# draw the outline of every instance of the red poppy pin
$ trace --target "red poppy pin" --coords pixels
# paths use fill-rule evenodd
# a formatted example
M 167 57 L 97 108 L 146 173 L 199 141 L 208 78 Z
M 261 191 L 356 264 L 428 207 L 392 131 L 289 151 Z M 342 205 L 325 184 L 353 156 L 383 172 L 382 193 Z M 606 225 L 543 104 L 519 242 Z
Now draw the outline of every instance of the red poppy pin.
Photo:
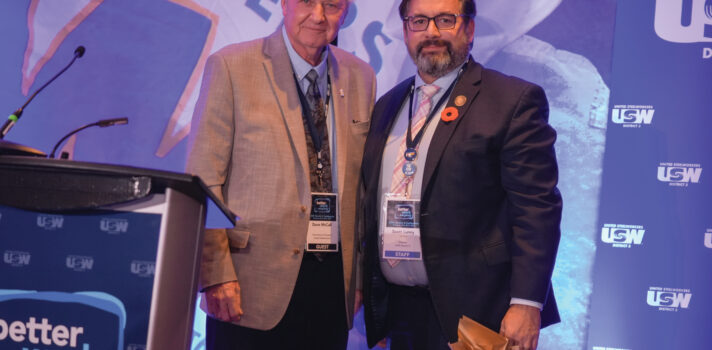
M 459 114 L 457 108 L 451 106 L 444 109 L 441 114 L 441 119 L 445 122 L 449 122 L 454 120 L 458 118 Z

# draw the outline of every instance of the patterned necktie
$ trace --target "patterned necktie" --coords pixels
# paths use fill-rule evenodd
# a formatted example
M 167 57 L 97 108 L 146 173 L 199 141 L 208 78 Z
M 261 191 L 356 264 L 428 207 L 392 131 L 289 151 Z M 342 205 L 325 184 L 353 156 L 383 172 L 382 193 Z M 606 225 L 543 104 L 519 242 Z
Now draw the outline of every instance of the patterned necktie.
M 424 125 L 431 108 L 431 98 L 439 91 L 440 87 L 433 85 L 423 85 L 418 90 L 418 107 L 411 123 L 411 136 L 413 139 Z M 406 197 L 410 197 L 412 186 L 412 177 L 406 177 L 402 169 L 406 161 L 404 154 L 407 147 L 407 135 L 403 140 L 398 151 L 392 178 L 391 189 L 391 193 L 406 194 Z M 400 260 L 392 259 L 386 259 L 388 264 L 393 268 L 399 264 Z
M 307 73 L 306 78 L 309 82 L 306 97 L 310 109 L 317 133 L 321 136 L 321 169 L 319 166 L 317 151 L 309 132 L 309 127 L 306 120 L 304 121 L 307 132 L 307 145 L 310 168 L 310 181 L 312 190 L 319 192 L 332 192 L 332 178 L 328 129 L 326 122 L 326 114 L 323 101 L 317 85 L 318 73 L 313 69 Z
M 413 139 L 424 125 L 431 108 L 431 99 L 441 88 L 435 85 L 423 85 L 418 90 L 418 104 L 415 115 L 411 123 L 411 136 Z M 402 169 L 406 161 L 403 155 L 407 147 L 407 135 L 401 144 L 397 155 L 390 188 L 392 193 L 410 194 L 412 186 L 412 179 L 405 176 Z M 420 154 L 417 156 L 425 156 Z

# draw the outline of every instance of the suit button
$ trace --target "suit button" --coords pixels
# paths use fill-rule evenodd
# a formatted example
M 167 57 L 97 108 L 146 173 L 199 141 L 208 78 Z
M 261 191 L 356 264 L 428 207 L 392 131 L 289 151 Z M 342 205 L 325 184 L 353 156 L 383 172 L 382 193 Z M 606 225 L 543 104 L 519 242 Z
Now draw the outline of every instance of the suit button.
M 296 255 L 298 255 L 300 253 L 300 249 L 296 248 L 293 249 L 293 254 Z
M 302 213 L 306 213 L 307 209 L 307 208 L 306 206 L 302 206 L 301 205 L 300 210 Z

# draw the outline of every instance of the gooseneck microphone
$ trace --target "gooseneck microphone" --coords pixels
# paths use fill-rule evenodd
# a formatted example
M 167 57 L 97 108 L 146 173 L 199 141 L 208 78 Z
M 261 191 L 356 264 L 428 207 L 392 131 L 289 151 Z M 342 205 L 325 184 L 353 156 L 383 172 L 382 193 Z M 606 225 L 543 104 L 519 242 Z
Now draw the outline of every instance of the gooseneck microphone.
M 107 127 L 117 125 L 121 125 L 128 124 L 128 118 L 123 117 L 121 118 L 117 118 L 102 120 L 89 124 L 83 126 L 70 132 L 57 142 L 53 148 L 51 153 L 48 158 L 55 158 L 55 153 L 58 148 L 66 139 L 75 134 L 87 128 L 95 126 L 103 127 Z
M 3 139 L 9 131 L 12 128 L 22 115 L 25 107 L 32 101 L 35 96 L 47 86 L 51 83 L 68 69 L 74 62 L 77 58 L 81 58 L 84 54 L 86 50 L 84 46 L 78 46 L 74 52 L 74 56 L 67 66 L 60 71 L 53 77 L 33 93 L 24 104 L 10 115 L 0 130 L 0 139 Z

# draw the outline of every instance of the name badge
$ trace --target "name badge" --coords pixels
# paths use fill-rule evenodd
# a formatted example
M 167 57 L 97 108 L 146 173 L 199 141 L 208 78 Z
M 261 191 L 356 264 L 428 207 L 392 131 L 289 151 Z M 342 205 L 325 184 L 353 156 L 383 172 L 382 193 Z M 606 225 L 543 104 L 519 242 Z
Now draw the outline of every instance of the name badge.
M 337 216 L 337 193 L 312 193 L 312 201 L 309 225 L 307 235 L 306 251 L 313 252 L 337 252 L 339 242 Z
M 382 213 L 383 222 L 381 235 L 382 243 L 382 258 L 386 259 L 403 260 L 422 260 L 422 254 L 419 223 L 420 213 L 420 199 L 409 199 L 400 194 L 394 194 L 388 193 L 384 195 Z

